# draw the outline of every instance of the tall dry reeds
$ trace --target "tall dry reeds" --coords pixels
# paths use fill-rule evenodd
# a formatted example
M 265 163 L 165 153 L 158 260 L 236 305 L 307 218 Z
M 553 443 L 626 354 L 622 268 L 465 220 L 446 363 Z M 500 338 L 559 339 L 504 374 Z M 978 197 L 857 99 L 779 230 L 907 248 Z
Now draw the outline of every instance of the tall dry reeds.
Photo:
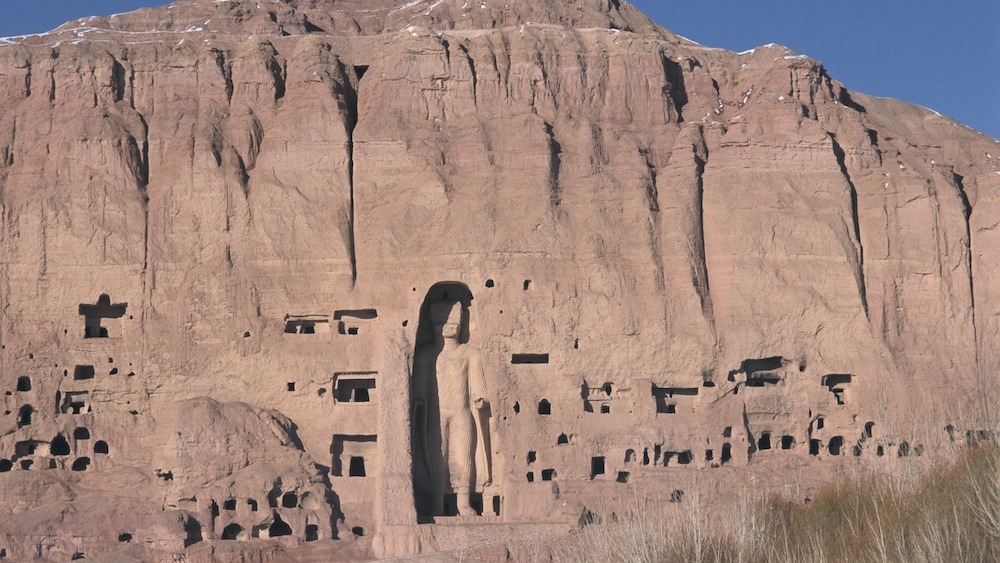
M 721 563 L 867 561 L 888 562 L 1000 562 L 1000 446 L 991 442 L 963 451 L 954 462 L 939 461 L 929 470 L 902 478 L 894 471 L 858 472 L 817 493 L 808 504 L 773 496 L 766 497 L 748 490 L 724 508 L 704 503 L 698 491 L 689 491 L 680 505 L 646 500 L 634 490 L 631 509 L 613 520 L 590 524 L 563 543 L 546 549 L 545 559 L 566 561 L 619 562 L 672 562 Z

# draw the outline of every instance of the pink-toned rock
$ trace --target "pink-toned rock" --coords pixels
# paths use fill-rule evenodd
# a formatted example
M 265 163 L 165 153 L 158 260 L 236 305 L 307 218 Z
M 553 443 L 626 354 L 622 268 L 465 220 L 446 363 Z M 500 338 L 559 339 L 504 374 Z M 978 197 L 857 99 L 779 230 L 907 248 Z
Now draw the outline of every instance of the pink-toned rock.
M 684 507 L 684 489 L 707 487 L 721 503 L 754 473 L 756 487 L 807 494 L 849 466 L 914 463 L 942 442 L 981 439 L 996 389 L 1000 326 L 999 143 L 913 104 L 853 93 L 828 76 L 819 62 L 774 45 L 741 54 L 696 45 L 660 28 L 625 2 L 520 0 L 334 1 L 188 0 L 116 16 L 73 21 L 48 34 L 0 40 L 0 379 L 5 393 L 0 436 L 0 552 L 8 557 L 230 560 L 329 560 L 477 549 L 480 557 L 496 557 L 505 544 L 543 541 L 622 508 L 634 491 Z M 457 353 L 438 354 L 429 308 L 437 301 L 461 302 Z M 464 506 L 462 483 L 471 483 L 473 514 Z

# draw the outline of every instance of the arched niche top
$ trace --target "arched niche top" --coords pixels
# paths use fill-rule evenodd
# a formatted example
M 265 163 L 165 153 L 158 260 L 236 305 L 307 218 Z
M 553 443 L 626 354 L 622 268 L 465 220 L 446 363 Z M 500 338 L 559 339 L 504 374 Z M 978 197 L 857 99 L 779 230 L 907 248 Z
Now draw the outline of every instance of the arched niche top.
M 420 320 L 417 333 L 416 342 L 417 347 L 433 340 L 433 331 L 428 313 L 430 304 L 441 301 L 448 300 L 458 301 L 462 304 L 463 314 L 461 334 L 459 336 L 459 341 L 466 344 L 469 340 L 469 309 L 474 298 L 473 294 L 467 285 L 461 282 L 453 281 L 440 281 L 430 287 L 424 297 L 420 310 Z

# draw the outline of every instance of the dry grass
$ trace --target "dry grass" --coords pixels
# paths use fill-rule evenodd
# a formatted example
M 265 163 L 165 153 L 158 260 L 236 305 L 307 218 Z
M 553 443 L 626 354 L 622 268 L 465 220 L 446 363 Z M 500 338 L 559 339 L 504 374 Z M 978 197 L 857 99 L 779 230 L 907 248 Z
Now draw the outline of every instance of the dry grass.
M 589 525 L 567 542 L 527 556 L 531 560 L 614 562 L 716 562 L 721 563 L 861 561 L 896 562 L 985 562 L 1000 561 L 1000 447 L 993 443 L 966 450 L 954 463 L 941 462 L 925 473 L 905 477 L 886 471 L 857 475 L 818 493 L 809 505 L 746 493 L 724 511 L 709 509 L 696 492 L 690 491 L 679 508 L 663 509 L 663 503 L 641 501 L 636 494 L 632 509 L 615 521 Z

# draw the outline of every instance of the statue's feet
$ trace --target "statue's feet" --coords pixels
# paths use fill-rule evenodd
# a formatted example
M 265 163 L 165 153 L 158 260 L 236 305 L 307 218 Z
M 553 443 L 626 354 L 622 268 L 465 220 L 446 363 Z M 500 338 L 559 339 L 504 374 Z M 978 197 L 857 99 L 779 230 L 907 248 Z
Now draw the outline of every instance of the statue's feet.
M 463 495 L 459 494 L 457 500 L 457 507 L 459 515 L 466 516 L 474 516 L 478 515 L 477 511 L 471 506 L 470 499 L 471 495 Z

